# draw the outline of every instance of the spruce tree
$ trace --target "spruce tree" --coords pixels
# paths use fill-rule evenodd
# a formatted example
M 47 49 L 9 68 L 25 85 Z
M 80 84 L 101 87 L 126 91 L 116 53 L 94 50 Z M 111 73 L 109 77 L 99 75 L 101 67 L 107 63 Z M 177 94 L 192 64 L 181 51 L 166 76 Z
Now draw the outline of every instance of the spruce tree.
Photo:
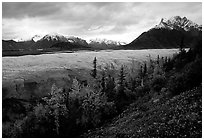
M 165 65 L 168 61 L 168 59 L 166 55 L 164 62 Z
M 105 93 L 105 72 L 103 70 L 102 74 L 101 83 L 102 91 L 101 89 L 102 93 Z
M 125 77 L 124 72 L 124 68 L 125 67 L 121 66 L 119 78 L 119 91 L 118 89 L 119 98 L 124 97 L 124 93 L 125 95 L 124 90 L 124 85 Z
M 144 77 L 143 66 L 141 64 L 140 73 L 139 71 L 139 76 L 141 80 L 141 86 L 144 86 L 143 81 L 144 81 Z
M 145 62 L 144 67 L 143 75 L 144 77 L 147 73 L 147 64 Z
M 115 97 L 115 81 L 113 77 L 110 76 L 112 75 L 108 75 L 106 86 L 105 92 L 107 97 L 108 97 L 108 101 L 113 101 Z
M 91 76 L 94 78 L 96 78 L 97 74 L 97 68 L 96 70 L 97 65 L 97 61 L 96 56 L 93 61 L 93 69 L 91 73 Z
M 157 63 L 159 66 L 159 62 L 160 58 L 158 54 L 157 59 Z

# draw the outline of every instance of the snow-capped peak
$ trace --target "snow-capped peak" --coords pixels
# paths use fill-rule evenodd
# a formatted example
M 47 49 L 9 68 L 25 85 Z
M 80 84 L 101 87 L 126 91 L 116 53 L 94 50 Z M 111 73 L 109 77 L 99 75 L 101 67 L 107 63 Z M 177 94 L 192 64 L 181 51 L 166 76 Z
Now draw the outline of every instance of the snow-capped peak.
M 162 28 L 173 30 L 174 29 L 182 29 L 186 31 L 190 31 L 191 29 L 195 29 L 200 31 L 202 30 L 202 26 L 195 23 L 190 20 L 189 20 L 185 17 L 181 18 L 180 16 L 174 16 L 167 20 L 168 19 L 164 19 L 162 18 L 159 24 L 154 27 L 155 28 L 157 29 Z
M 159 24 L 154 27 L 157 29 L 163 28 L 172 30 L 174 28 L 170 26 L 165 22 L 164 23 L 164 19 L 162 18 Z
M 42 39 L 42 36 L 40 35 L 36 35 L 32 37 L 32 39 L 35 43 L 36 42 L 41 39 Z
M 14 40 L 12 41 L 19 42 L 23 42 L 30 41 L 30 39 L 17 38 L 11 40 Z
M 62 35 L 61 35 L 57 33 L 50 33 L 52 34 L 48 34 L 44 36 L 41 40 L 54 41 L 60 41 L 67 42 L 67 38 Z
M 12 39 L 16 42 L 21 42 L 26 41 L 24 39 L 20 38 L 14 38 L 16 39 Z
M 100 44 L 115 45 L 123 45 L 127 43 L 124 42 L 116 41 L 105 39 L 98 38 L 94 39 L 91 39 L 89 42 L 89 44 L 97 43 Z

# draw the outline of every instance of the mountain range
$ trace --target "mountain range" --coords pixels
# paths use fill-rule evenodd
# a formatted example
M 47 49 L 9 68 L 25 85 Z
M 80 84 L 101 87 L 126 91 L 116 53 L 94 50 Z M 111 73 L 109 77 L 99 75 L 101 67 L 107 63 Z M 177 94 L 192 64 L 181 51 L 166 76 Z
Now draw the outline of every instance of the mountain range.
M 104 39 L 92 39 L 88 44 L 86 40 L 77 37 L 71 36 L 64 36 L 56 33 L 50 34 L 43 36 L 36 35 L 29 40 L 24 41 L 22 40 L 2 40 L 2 44 L 3 56 L 4 56 L 8 53 L 16 51 L 44 51 L 62 50 L 83 49 L 151 49 L 174 48 L 179 48 L 182 41 L 185 47 L 191 47 L 192 43 L 201 38 L 202 34 L 202 26 L 195 23 L 185 17 L 176 16 L 169 19 L 164 19 L 162 18 L 158 25 L 155 25 L 154 27 L 143 33 L 129 44 L 125 44 L 124 42 L 120 42 Z

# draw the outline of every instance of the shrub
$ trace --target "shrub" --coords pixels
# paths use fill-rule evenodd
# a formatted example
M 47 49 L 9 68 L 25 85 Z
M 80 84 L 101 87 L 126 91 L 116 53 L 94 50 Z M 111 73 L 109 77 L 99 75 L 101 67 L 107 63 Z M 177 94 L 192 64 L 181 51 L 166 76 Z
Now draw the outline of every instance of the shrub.
M 185 71 L 186 87 L 189 89 L 194 88 L 192 87 L 199 86 L 202 82 L 202 61 L 200 57 L 200 59 L 198 58 L 193 62 L 192 62 L 187 65 L 186 64 Z
M 43 99 L 45 102 L 45 104 L 39 103 L 34 107 L 32 112 L 29 112 L 27 116 L 20 120 L 15 121 L 13 129 L 12 129 L 14 133 L 13 132 L 14 137 L 53 137 L 58 136 L 60 131 L 59 132 L 60 127 L 64 122 L 61 121 L 63 117 L 67 117 L 68 115 L 68 111 L 65 104 L 64 98 L 64 94 L 62 89 L 58 88 L 54 85 L 53 85 L 50 94 L 49 92 L 50 97 L 44 97 Z
M 168 88 L 170 92 L 174 95 L 178 95 L 180 92 L 184 91 L 185 87 L 185 76 L 182 72 L 181 74 L 179 73 L 176 74 L 170 77 L 168 84 Z
M 152 90 L 157 92 L 161 91 L 162 88 L 166 85 L 166 81 L 165 76 L 160 75 L 156 75 L 158 76 L 155 76 L 152 80 L 150 84 L 151 84 L 151 88 L 154 89 Z
M 45 105 L 45 109 L 48 110 L 50 116 L 54 118 L 55 128 L 55 132 L 56 130 L 57 135 L 59 135 L 60 119 L 60 116 L 65 117 L 67 117 L 68 113 L 68 112 L 65 102 L 65 93 L 63 93 L 63 89 L 61 88 L 57 88 L 55 84 L 54 84 L 51 89 L 51 92 L 49 93 L 50 97 L 46 97 L 42 99 L 48 104 Z M 45 110 L 44 112 L 46 112 Z
M 138 97 L 142 97 L 149 93 L 150 89 L 148 85 L 144 85 L 146 86 L 139 86 L 135 89 L 137 90 L 135 91 Z
M 86 126 L 87 127 L 95 127 L 102 123 L 105 116 L 106 119 L 107 118 L 113 116 L 115 112 L 114 103 L 112 102 L 107 102 L 107 98 L 104 94 L 98 93 L 96 93 L 92 91 L 91 92 L 87 94 L 87 95 L 83 101 L 82 106 L 82 124 Z

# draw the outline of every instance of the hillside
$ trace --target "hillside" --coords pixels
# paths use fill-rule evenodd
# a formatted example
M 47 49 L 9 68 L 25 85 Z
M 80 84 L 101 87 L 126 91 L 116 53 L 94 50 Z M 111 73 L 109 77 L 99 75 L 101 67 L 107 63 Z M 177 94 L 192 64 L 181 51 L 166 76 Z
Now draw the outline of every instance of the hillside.
M 161 99 L 155 99 L 145 103 L 141 104 L 137 102 L 130 105 L 127 110 L 126 110 L 112 121 L 112 122 L 107 124 L 102 127 L 83 135 L 83 137 L 104 137 L 108 138 L 115 137 L 134 137 L 149 138 L 158 137 L 163 138 L 186 137 L 190 138 L 191 137 L 202 137 L 202 88 L 198 87 L 188 91 L 184 92 L 177 96 L 171 99 L 159 98 Z

